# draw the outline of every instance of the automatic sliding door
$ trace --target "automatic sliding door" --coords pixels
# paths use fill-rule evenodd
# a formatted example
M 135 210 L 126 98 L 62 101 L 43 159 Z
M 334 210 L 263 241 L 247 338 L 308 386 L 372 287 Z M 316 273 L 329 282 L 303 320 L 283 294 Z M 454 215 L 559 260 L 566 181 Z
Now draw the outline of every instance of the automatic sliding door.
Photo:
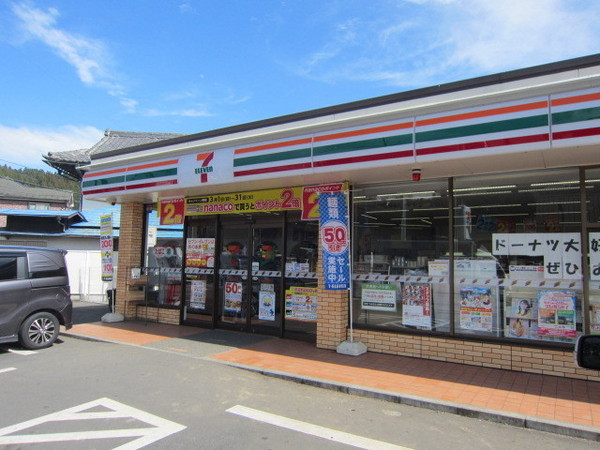
M 248 274 L 249 266 L 250 230 L 249 225 L 238 219 L 234 220 L 223 219 L 221 233 L 221 246 L 219 276 L 219 301 L 218 322 L 223 325 L 229 324 L 241 329 L 247 329 L 247 312 L 248 308 L 247 301 L 249 290 L 248 285 L 249 281 Z

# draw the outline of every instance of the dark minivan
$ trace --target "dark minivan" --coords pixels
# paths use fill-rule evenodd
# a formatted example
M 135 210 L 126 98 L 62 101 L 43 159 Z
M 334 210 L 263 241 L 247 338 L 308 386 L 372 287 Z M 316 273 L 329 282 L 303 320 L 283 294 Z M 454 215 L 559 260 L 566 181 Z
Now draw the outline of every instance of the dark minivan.
M 27 349 L 41 349 L 51 346 L 58 337 L 61 324 L 68 330 L 72 325 L 72 304 L 70 296 L 70 288 L 65 258 L 66 251 L 62 250 L 32 247 L 0 246 L 0 343 L 18 342 Z

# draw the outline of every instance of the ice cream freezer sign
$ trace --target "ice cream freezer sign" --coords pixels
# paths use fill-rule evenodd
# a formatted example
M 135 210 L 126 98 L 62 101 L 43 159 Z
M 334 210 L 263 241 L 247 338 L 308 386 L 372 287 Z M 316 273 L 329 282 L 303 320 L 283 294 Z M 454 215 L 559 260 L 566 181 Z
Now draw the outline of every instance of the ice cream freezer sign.
M 319 194 L 320 225 L 321 233 L 321 242 L 323 257 L 323 265 L 326 290 L 349 290 L 350 282 L 349 257 L 350 239 L 349 233 L 347 200 L 345 192 L 324 192 Z

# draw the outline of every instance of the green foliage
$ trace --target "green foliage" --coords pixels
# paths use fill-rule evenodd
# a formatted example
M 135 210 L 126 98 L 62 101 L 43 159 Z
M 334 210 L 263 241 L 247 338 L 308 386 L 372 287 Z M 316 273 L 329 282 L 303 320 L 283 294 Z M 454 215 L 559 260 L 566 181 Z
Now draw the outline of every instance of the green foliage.
M 69 180 L 58 174 L 37 169 L 32 169 L 28 168 L 22 169 L 14 169 L 6 165 L 0 166 L 0 176 L 12 179 L 24 183 L 39 187 L 58 189 L 65 190 L 69 190 L 74 193 L 75 205 L 75 209 L 79 208 L 81 195 L 80 186 L 78 182 Z

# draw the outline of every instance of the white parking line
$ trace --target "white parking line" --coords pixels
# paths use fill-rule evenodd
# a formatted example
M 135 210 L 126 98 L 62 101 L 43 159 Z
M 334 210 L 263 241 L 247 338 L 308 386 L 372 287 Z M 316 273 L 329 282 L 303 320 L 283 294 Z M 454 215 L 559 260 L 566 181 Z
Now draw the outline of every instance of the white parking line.
M 246 407 L 239 405 L 228 409 L 227 412 L 280 427 L 336 442 L 359 448 L 368 449 L 384 449 L 409 450 L 409 448 L 400 446 L 347 433 L 289 418 Z
M 5 373 L 10 372 L 16 370 L 17 370 L 17 369 L 13 367 L 9 367 L 9 368 L 0 369 L 0 373 Z
M 24 350 L 19 350 L 9 349 L 9 352 L 15 354 L 22 356 L 26 356 L 38 353 L 36 351 Z

